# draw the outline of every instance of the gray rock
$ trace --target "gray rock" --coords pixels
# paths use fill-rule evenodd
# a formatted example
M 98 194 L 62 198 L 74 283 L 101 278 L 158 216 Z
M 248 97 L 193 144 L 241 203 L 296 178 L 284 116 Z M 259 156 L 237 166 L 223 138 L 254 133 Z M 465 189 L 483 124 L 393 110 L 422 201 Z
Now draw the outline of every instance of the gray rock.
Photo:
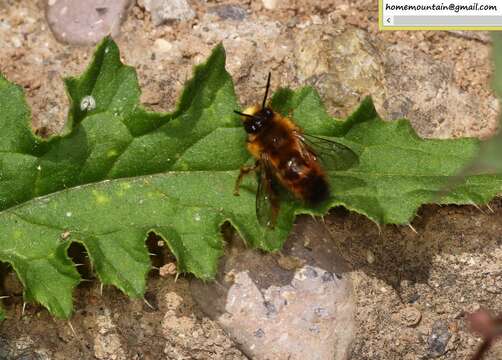
M 294 53 L 296 60 L 296 74 L 299 82 L 303 84 L 308 83 L 315 87 L 319 92 L 330 113 L 339 117 L 346 117 L 357 107 L 364 96 L 371 95 L 379 113 L 386 120 L 407 118 L 421 137 L 434 138 L 447 138 L 463 136 L 485 136 L 493 132 L 493 123 L 490 119 L 496 118 L 497 108 L 491 104 L 497 104 L 495 98 L 479 98 L 461 89 L 455 82 L 455 62 L 442 59 L 436 59 L 404 43 L 388 44 L 359 29 L 348 27 L 338 27 L 332 24 L 319 24 L 305 26 L 294 38 Z
M 175 21 L 189 20 L 195 17 L 195 13 L 186 0 L 149 0 L 147 4 L 145 1 L 145 8 L 151 12 L 151 16 L 153 24 L 156 26 Z
M 442 320 L 438 320 L 433 324 L 431 333 L 428 339 L 428 355 L 431 357 L 438 357 L 442 355 L 446 352 L 447 346 L 450 339 L 451 335 L 448 329 L 448 326 L 446 322 Z
M 85 1 L 71 0 L 48 0 L 46 15 L 48 23 L 56 39 L 60 42 L 77 45 L 87 45 L 97 43 L 104 37 L 108 35 L 117 36 L 120 29 L 120 25 L 125 18 L 130 4 L 130 0 L 89 0 Z
M 264 254 L 244 248 L 235 240 L 223 261 L 216 281 L 208 283 L 192 280 L 191 289 L 193 297 L 205 312 L 219 323 L 241 347 L 244 353 L 254 359 L 347 359 L 355 331 L 352 285 L 343 260 L 336 256 L 335 250 L 330 248 L 330 235 L 322 224 L 306 218 L 300 218 L 297 230 L 287 242 L 282 255 L 274 254 Z
M 208 11 L 211 13 L 215 13 L 220 19 L 225 20 L 234 20 L 239 21 L 245 18 L 247 14 L 245 9 L 238 5 L 228 4 L 224 4 L 226 5 L 221 5 L 213 7 Z
M 485 103 L 488 99 L 479 99 L 462 90 L 454 82 L 454 63 L 443 60 L 437 60 L 419 51 L 402 44 L 387 46 L 382 56 L 385 64 L 385 87 L 386 97 L 380 110 L 383 116 L 388 119 L 408 118 L 417 132 L 423 137 L 444 138 L 463 136 L 479 136 L 481 132 L 474 129 L 483 129 L 487 127 L 487 119 L 496 116 L 496 110 L 492 109 Z
M 294 52 L 296 60 L 296 73 L 301 84 L 309 83 L 318 90 L 329 110 L 336 116 L 344 116 L 355 108 L 364 96 L 371 95 L 375 98 L 383 98 L 383 85 L 384 79 L 383 64 L 379 53 L 371 43 L 366 32 L 355 28 L 338 28 L 331 24 L 308 26 L 296 35 Z

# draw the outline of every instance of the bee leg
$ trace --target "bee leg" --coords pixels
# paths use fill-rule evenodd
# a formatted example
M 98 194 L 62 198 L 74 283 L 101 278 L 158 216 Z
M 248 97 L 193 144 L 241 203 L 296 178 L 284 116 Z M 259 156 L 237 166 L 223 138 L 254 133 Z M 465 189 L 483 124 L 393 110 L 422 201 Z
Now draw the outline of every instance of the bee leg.
M 234 194 L 235 196 L 239 196 L 239 192 L 241 183 L 244 177 L 245 176 L 252 172 L 256 171 L 259 167 L 259 163 L 257 162 L 252 166 L 241 166 L 239 175 L 236 181 L 234 190 Z

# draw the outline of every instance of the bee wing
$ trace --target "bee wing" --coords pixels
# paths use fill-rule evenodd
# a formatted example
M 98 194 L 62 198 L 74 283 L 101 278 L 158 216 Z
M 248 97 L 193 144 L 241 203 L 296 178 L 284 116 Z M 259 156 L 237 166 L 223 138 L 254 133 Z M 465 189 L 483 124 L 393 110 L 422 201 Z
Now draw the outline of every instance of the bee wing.
M 258 187 L 256 197 L 256 213 L 258 221 L 262 226 L 267 227 L 274 228 L 278 214 L 280 205 L 278 191 L 277 193 L 272 165 L 266 155 L 263 155 L 260 160 L 260 174 L 258 182 Z
M 298 137 L 306 148 L 314 157 L 319 158 L 326 168 L 332 170 L 345 170 L 352 167 L 358 163 L 358 157 L 352 149 L 332 139 L 314 135 L 306 134 L 297 134 Z

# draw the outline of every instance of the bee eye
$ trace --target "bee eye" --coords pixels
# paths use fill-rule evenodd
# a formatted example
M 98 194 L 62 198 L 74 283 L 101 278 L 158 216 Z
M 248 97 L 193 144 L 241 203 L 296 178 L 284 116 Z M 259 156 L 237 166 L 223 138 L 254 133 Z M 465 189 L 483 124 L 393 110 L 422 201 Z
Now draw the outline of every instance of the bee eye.
M 259 132 L 263 125 L 261 121 L 254 120 L 250 120 L 250 121 L 245 122 L 244 126 L 247 133 L 255 133 Z

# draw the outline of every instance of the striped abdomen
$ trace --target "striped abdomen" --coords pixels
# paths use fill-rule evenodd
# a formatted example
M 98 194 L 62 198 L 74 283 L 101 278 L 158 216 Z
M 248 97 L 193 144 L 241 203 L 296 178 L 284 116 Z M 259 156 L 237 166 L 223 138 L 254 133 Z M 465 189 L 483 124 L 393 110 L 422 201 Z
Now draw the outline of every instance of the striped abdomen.
M 301 157 L 301 153 L 299 152 L 291 156 L 283 157 L 280 161 L 278 169 L 278 178 L 282 185 L 292 192 L 298 198 L 312 205 L 318 204 L 325 200 L 329 197 L 330 193 L 329 185 L 327 181 L 324 173 L 314 156 L 310 155 L 306 157 Z

